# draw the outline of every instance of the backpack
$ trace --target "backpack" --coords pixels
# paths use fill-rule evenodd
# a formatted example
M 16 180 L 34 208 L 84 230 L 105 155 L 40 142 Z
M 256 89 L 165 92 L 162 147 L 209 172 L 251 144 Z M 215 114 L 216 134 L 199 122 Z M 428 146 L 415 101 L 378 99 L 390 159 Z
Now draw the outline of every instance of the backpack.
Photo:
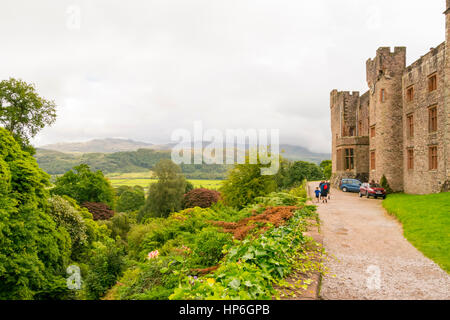
M 324 186 L 324 190 L 327 190 L 328 187 L 326 183 Z

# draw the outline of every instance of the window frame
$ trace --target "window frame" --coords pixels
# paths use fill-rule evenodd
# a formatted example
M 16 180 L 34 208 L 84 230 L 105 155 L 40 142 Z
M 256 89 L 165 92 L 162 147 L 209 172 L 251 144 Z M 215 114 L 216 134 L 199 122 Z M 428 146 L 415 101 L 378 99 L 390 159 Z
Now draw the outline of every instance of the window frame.
M 428 91 L 429 93 L 433 92 L 437 90 L 438 84 L 437 72 L 434 73 L 428 76 Z
M 414 154 L 414 148 L 408 148 L 407 151 L 407 169 L 410 170 L 414 170 L 415 159 Z
M 407 121 L 407 137 L 409 138 L 413 138 L 414 136 L 414 118 L 415 118 L 413 113 L 411 113 L 406 116 Z
M 371 151 L 370 152 L 370 169 L 371 171 L 376 170 L 376 152 L 377 151 L 373 150 Z
M 374 125 L 370 127 L 370 138 L 375 138 L 376 136 L 376 125 Z
M 429 153 L 429 171 L 434 171 L 438 169 L 438 147 L 437 145 L 433 145 L 428 147 Z
M 406 90 L 406 102 L 410 102 L 414 101 L 415 94 L 414 85 L 409 86 Z
M 428 132 L 430 133 L 434 133 L 438 131 L 438 127 L 437 110 L 437 105 L 433 105 L 429 107 L 428 108 Z
M 345 148 L 344 151 L 344 170 L 347 171 L 354 170 L 354 148 Z

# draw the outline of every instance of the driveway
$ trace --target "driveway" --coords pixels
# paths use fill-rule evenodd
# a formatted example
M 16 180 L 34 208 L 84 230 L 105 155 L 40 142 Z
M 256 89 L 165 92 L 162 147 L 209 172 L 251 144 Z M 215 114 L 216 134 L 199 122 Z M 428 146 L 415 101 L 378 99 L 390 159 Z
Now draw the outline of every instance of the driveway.
M 325 263 L 330 272 L 322 279 L 321 298 L 327 299 L 450 299 L 450 276 L 431 260 L 427 258 L 404 238 L 401 225 L 382 208 L 382 200 L 360 198 L 356 193 L 345 193 L 333 188 L 330 201 L 326 204 L 318 204 L 318 210 L 322 224 L 321 229 L 324 241 L 324 246 L 329 256 Z M 313 182 L 308 185 L 312 197 L 313 191 L 318 184 Z

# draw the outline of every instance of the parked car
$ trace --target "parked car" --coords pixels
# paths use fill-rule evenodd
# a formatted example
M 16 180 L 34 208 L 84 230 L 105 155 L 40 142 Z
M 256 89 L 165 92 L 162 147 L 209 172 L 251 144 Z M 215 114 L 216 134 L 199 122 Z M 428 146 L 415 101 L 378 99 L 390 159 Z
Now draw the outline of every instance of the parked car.
M 386 193 L 385 189 L 378 184 L 375 184 L 363 183 L 360 188 L 359 195 L 361 197 L 365 196 L 369 199 L 371 195 L 372 196 L 376 199 L 380 197 L 381 198 L 386 199 Z
M 342 179 L 339 185 L 339 189 L 343 191 L 344 192 L 358 192 L 360 191 L 361 181 L 354 179 Z

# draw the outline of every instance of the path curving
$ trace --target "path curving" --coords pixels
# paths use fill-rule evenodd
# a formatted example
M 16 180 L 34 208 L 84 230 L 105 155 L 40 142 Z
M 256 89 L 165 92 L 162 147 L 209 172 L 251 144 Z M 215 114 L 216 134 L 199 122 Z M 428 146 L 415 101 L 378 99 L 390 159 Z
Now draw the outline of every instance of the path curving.
M 326 204 L 318 204 L 318 211 L 322 223 L 321 228 L 324 246 L 329 256 L 325 263 L 329 270 L 329 274 L 323 277 L 320 295 L 322 299 L 368 299 L 372 300 L 387 299 L 391 300 L 403 299 L 407 300 L 424 299 L 450 299 L 450 276 L 436 264 L 421 253 L 404 238 L 401 224 L 394 218 L 388 215 L 383 208 L 381 200 L 361 198 L 356 193 L 346 193 L 333 189 L 330 201 Z M 310 182 L 309 187 L 311 195 L 318 183 Z

